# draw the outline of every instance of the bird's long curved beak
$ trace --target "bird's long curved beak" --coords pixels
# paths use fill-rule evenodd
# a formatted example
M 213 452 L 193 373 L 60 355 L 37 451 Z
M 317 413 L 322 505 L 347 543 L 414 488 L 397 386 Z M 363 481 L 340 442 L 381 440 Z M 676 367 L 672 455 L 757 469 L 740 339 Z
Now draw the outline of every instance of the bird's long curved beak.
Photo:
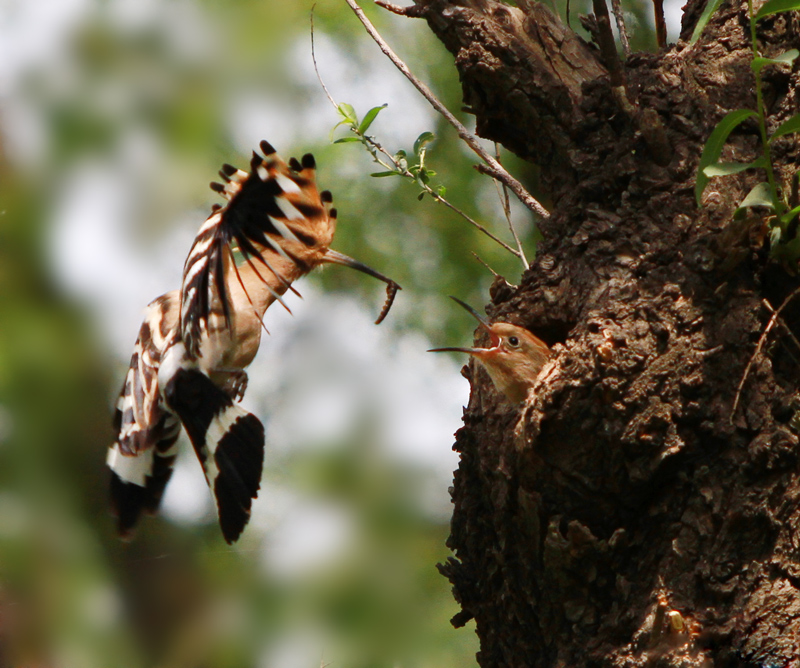
M 379 316 L 374 324 L 380 324 L 388 313 L 398 290 L 403 289 L 396 282 L 366 265 L 348 256 L 331 249 L 328 249 L 324 256 L 324 261 L 330 263 L 349 267 L 371 276 L 388 284 L 386 290 L 387 295 L 386 300 Z

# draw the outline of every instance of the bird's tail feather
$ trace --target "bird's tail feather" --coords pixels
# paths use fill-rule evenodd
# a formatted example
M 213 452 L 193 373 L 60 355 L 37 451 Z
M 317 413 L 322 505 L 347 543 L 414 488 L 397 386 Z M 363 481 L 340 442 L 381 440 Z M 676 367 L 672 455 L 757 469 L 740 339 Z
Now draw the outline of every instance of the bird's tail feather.
M 204 470 L 208 483 L 215 496 L 223 535 L 229 544 L 236 541 L 249 520 L 252 499 L 256 498 L 259 489 L 264 455 L 264 428 L 258 418 L 241 408 L 203 373 L 193 369 L 179 369 L 167 385 L 165 392 L 167 403 L 180 417 Z

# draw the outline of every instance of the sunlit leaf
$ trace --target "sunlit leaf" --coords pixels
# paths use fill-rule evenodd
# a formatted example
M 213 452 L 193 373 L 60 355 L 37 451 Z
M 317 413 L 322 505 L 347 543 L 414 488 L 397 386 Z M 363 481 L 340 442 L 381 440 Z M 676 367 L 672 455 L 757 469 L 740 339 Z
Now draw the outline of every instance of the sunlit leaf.
M 796 114 L 779 126 L 771 136 L 769 140 L 770 142 L 777 138 L 795 132 L 800 132 L 800 114 Z
M 775 210 L 775 204 L 772 198 L 768 182 L 762 182 L 754 186 L 740 204 L 736 211 L 740 211 L 749 207 L 763 207 Z
M 712 15 L 719 7 L 722 4 L 723 0 L 713 0 L 713 2 L 708 2 L 697 23 L 690 39 L 690 44 L 694 44 L 696 42 Z
M 751 63 L 751 67 L 756 74 L 760 73 L 764 66 L 771 64 L 780 64 L 789 65 L 800 55 L 800 51 L 796 49 L 792 49 L 780 55 L 775 58 L 755 57 Z
M 432 132 L 426 131 L 419 135 L 414 144 L 413 149 L 415 154 L 419 155 L 421 150 L 428 144 L 435 140 L 435 136 Z
M 375 177 L 380 177 L 397 176 L 401 175 L 396 171 L 381 171 L 383 172 L 379 172 L 371 173 L 370 176 Z
M 703 173 L 709 177 L 726 176 L 736 174 L 752 168 L 765 167 L 767 162 L 763 156 L 749 163 L 717 163 L 704 168 Z
M 358 127 L 358 132 L 361 134 L 365 133 L 380 112 L 382 110 L 388 106 L 388 104 L 384 104 L 380 106 L 374 107 L 368 111 L 361 123 Z
M 345 103 L 340 103 L 337 107 L 338 112 L 345 120 L 345 121 L 355 127 L 358 126 L 358 118 L 356 113 L 352 105 Z
M 338 139 L 333 142 L 335 144 L 350 143 L 357 142 L 361 142 L 361 139 L 358 137 L 344 137 L 339 139 Z
M 731 132 L 740 124 L 749 118 L 758 115 L 752 110 L 740 109 L 728 113 L 718 124 L 712 132 L 705 144 L 698 166 L 695 192 L 697 204 L 701 207 L 701 198 L 710 178 L 703 172 L 706 168 L 716 163 L 724 145 Z
M 800 0 L 768 0 L 755 15 L 754 20 L 758 21 L 767 16 L 781 12 L 795 10 L 800 10 Z
M 437 189 L 437 193 L 440 197 L 444 198 L 446 195 L 446 187 L 442 185 L 440 185 Z
M 787 224 L 792 221 L 795 217 L 800 216 L 800 205 L 783 214 L 780 218 L 782 223 Z

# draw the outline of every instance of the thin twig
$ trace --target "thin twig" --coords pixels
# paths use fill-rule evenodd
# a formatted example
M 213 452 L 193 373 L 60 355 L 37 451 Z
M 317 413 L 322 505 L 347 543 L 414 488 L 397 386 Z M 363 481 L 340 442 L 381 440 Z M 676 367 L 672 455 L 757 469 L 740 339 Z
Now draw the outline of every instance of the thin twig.
M 778 319 L 781 312 L 796 295 L 800 293 L 800 288 L 796 288 L 788 297 L 787 296 L 777 310 L 773 312 L 771 317 L 759 339 L 756 349 L 748 362 L 744 373 L 737 390 L 730 417 L 730 423 L 733 424 L 733 420 L 740 400 L 742 390 L 754 362 L 763 347 L 764 343 L 769 332 L 774 326 Z
M 624 53 L 627 59 L 631 54 L 631 50 L 626 26 L 620 0 L 611 0 L 612 12 L 613 13 L 618 30 Z
M 800 350 L 800 343 L 791 330 L 788 325 L 783 318 L 778 317 L 778 322 L 784 329 L 787 334 L 794 343 L 796 347 Z M 774 314 L 775 311 L 771 304 L 765 299 L 762 302 L 769 312 Z
M 312 60 L 317 78 L 325 94 L 335 109 L 339 108 L 326 86 L 322 78 L 318 69 L 315 51 L 314 28 L 314 11 L 316 6 L 315 2 L 310 11 L 310 22 L 311 44 L 311 48 Z
M 421 17 L 422 6 L 417 5 L 405 6 L 405 7 L 393 4 L 385 0 L 374 0 L 375 4 L 395 14 L 408 17 L 417 18 Z
M 471 253 L 476 259 L 480 263 L 492 273 L 495 278 L 500 277 L 500 275 L 486 262 L 476 253 L 472 250 Z
M 456 131 L 458 135 L 490 168 L 515 194 L 526 207 L 543 218 L 549 217 L 548 211 L 534 198 L 526 191 L 522 184 L 507 172 L 480 144 L 477 138 L 468 131 L 438 99 L 426 85 L 416 77 L 383 39 L 374 26 L 369 20 L 355 0 L 346 0 L 347 3 L 381 50 L 428 101 L 448 122 Z
M 622 68 L 616 48 L 613 35 L 610 24 L 610 20 L 605 0 L 592 0 L 593 13 L 597 23 L 597 39 L 601 54 L 602 60 L 608 71 L 612 87 L 615 88 L 622 87 L 624 83 Z
M 506 184 L 495 180 L 495 185 L 498 190 L 498 194 L 500 198 L 509 229 L 514 239 L 517 248 L 519 252 L 519 257 L 523 264 L 525 270 L 528 268 L 528 262 L 522 245 L 511 218 L 510 201 Z M 498 163 L 500 163 L 500 151 L 498 143 L 495 141 L 495 157 Z
M 506 250 L 521 259 L 527 268 L 528 264 L 515 233 L 514 236 L 520 250 L 513 248 L 467 214 L 440 195 L 426 184 L 420 183 L 408 169 L 402 167 L 396 158 L 376 140 L 372 137 L 360 133 L 354 128 L 350 129 L 363 140 L 374 160 L 388 171 L 395 171 L 402 176 L 414 180 L 428 194 L 437 202 L 443 204 L 459 215 L 481 232 L 497 243 Z M 319 71 L 315 53 L 313 17 L 314 6 L 311 8 L 311 40 L 312 60 L 316 75 L 327 97 L 334 108 L 338 110 L 338 105 L 328 90 Z M 382 153 L 389 161 L 388 163 L 380 159 L 378 152 Z
M 665 19 L 663 4 L 663 0 L 653 0 L 657 44 L 659 48 L 665 47 L 667 43 L 667 29 Z

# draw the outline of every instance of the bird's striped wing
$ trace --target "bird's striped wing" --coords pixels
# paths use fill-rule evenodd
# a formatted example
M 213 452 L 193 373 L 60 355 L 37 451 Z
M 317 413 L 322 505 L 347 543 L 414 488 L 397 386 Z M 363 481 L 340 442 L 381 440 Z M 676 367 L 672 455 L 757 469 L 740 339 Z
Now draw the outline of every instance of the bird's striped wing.
M 118 438 L 108 451 L 107 463 L 111 471 L 111 495 L 112 509 L 117 517 L 120 534 L 127 537 L 143 512 L 152 513 L 157 510 L 167 483 L 170 479 L 177 450 L 175 444 L 180 431 L 179 419 L 164 403 L 158 384 L 158 372 L 163 353 L 169 348 L 177 334 L 179 294 L 175 291 L 160 297 L 150 304 L 136 342 L 130 365 L 116 407 L 114 423 Z

